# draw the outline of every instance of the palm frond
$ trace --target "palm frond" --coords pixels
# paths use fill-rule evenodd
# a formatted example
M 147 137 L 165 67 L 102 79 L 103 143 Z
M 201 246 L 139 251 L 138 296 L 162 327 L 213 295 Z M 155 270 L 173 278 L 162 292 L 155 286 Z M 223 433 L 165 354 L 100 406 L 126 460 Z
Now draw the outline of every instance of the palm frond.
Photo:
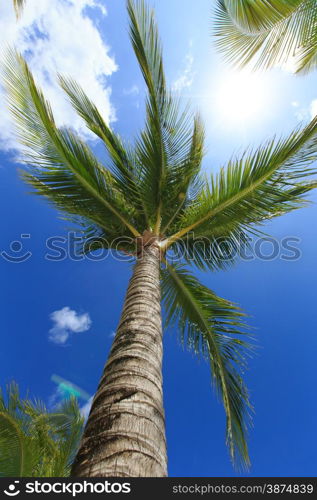
M 168 201 L 167 206 L 172 208 L 172 212 L 166 210 L 162 217 L 162 234 L 166 234 L 170 227 L 177 222 L 188 205 L 193 203 L 202 185 L 202 181 L 199 175 L 204 154 L 204 144 L 205 132 L 203 124 L 199 115 L 194 118 L 194 126 L 191 138 L 190 149 L 184 157 L 181 162 L 168 172 L 165 192 L 163 197 Z
M 249 32 L 257 32 L 264 29 L 271 28 L 277 23 L 293 13 L 299 7 L 303 0 L 223 0 L 223 6 L 226 10 L 234 22 L 243 29 Z
M 241 376 L 246 362 L 246 356 L 253 347 L 245 339 L 245 326 L 243 322 L 243 315 L 239 309 L 231 303 L 219 297 L 213 292 L 203 285 L 181 265 L 173 266 L 166 264 L 166 268 L 162 272 L 162 296 L 166 311 L 166 323 L 169 324 L 177 322 L 183 343 L 197 353 L 201 353 L 210 360 L 212 379 L 217 390 L 221 394 L 227 418 L 227 442 L 233 462 L 237 465 L 248 467 L 249 463 L 248 449 L 246 440 L 247 430 L 250 423 L 250 416 L 251 406 L 249 400 L 248 393 Z
M 22 433 L 18 426 L 10 415 L 0 411 L 0 477 L 20 477 L 24 469 L 25 455 L 25 444 Z
M 77 401 L 73 398 L 62 403 L 62 405 L 53 412 L 49 412 L 41 401 L 20 398 L 17 385 L 13 383 L 7 387 L 7 399 L 0 393 L 0 477 L 63 477 L 69 475 L 71 464 L 78 447 L 83 428 L 84 419 L 81 417 Z
M 56 410 L 56 413 L 48 413 L 48 421 L 50 425 L 54 427 L 58 443 L 58 449 L 53 465 L 52 475 L 56 477 L 67 476 L 70 474 L 71 466 L 75 457 L 79 444 L 83 430 L 84 423 L 84 419 L 80 413 L 77 401 L 74 397 L 72 397 L 63 401 Z
M 116 180 L 118 187 L 130 205 L 134 207 L 139 214 L 144 216 L 144 227 L 148 227 L 148 215 L 145 209 L 140 190 L 139 182 L 140 172 L 138 167 L 135 163 L 134 155 L 124 145 L 120 137 L 112 131 L 106 123 L 96 107 L 78 83 L 71 79 L 60 76 L 59 79 L 61 86 L 67 94 L 71 103 L 76 111 L 84 120 L 89 129 L 99 137 L 104 142 L 110 157 L 111 163 L 109 167 Z
M 242 0 L 235 2 L 231 0 L 218 0 L 215 12 L 215 23 L 213 31 L 216 46 L 223 54 L 228 62 L 241 67 L 248 65 L 256 69 L 262 68 L 266 69 L 279 65 L 287 65 L 290 61 L 296 72 L 307 72 L 315 66 L 317 29 L 317 8 L 315 0 L 293 0 L 289 2 L 282 0 L 249 2 L 249 0 Z
M 231 160 L 227 166 L 216 175 L 212 175 L 209 183 L 205 185 L 195 203 L 185 211 L 182 218 L 179 222 L 179 231 L 168 239 L 166 245 L 170 245 L 190 232 L 194 232 L 195 238 L 204 237 L 229 237 L 234 232 L 256 231 L 256 225 L 260 225 L 272 218 L 284 214 L 301 207 L 307 203 L 304 197 L 309 191 L 316 187 L 316 181 L 304 180 L 316 172 L 316 168 L 312 165 L 317 157 L 317 117 L 306 128 L 293 131 L 287 138 L 278 140 L 274 139 L 255 150 L 249 150 L 244 153 L 241 158 Z
M 138 216 L 135 210 L 126 201 L 117 187 L 116 181 L 110 172 L 102 166 L 87 146 L 69 130 L 57 128 L 50 106 L 36 85 L 27 64 L 23 58 L 15 52 L 11 52 L 8 56 L 4 70 L 4 78 L 11 112 L 15 120 L 18 139 L 25 148 L 23 155 L 25 162 L 29 165 L 29 169 L 22 174 L 25 180 L 36 189 L 37 193 L 45 196 L 61 210 L 71 214 L 83 217 L 102 227 L 108 220 L 120 226 L 123 234 L 139 236 L 138 230 L 132 225 L 138 223 Z
M 246 231 L 241 228 L 237 229 L 234 225 L 229 224 L 222 228 L 218 226 L 211 236 L 195 236 L 195 232 L 189 233 L 182 239 L 177 240 L 173 246 L 173 252 L 170 256 L 171 260 L 186 262 L 189 265 L 194 266 L 203 271 L 209 270 L 213 271 L 226 270 L 230 269 L 239 259 L 248 253 L 252 252 L 252 240 Z M 260 231 L 254 231 L 257 236 L 261 235 Z
M 314 6 L 315 10 L 310 14 L 313 19 L 314 26 L 311 30 L 305 41 L 305 45 L 301 46 L 296 59 L 297 68 L 296 69 L 297 73 L 306 74 L 316 69 L 317 67 L 317 24 L 317 8 L 315 4 Z
M 149 210 L 154 211 L 154 225 L 160 216 L 161 206 L 161 188 L 166 165 L 166 152 L 164 147 L 163 128 L 162 118 L 165 113 L 167 94 L 162 55 L 162 50 L 154 15 L 142 0 L 135 2 L 128 0 L 127 6 L 130 23 L 130 39 L 148 89 L 148 98 L 146 107 L 147 117 L 147 128 L 140 138 L 138 147 L 141 166 L 145 167 L 146 185 L 152 188 L 147 190 L 149 197 L 145 200 Z
M 193 126 L 193 117 L 188 108 L 183 108 L 179 98 L 174 96 L 167 90 L 163 65 L 162 48 L 153 12 L 145 4 L 143 0 L 135 2 L 128 0 L 128 12 L 130 20 L 130 36 L 132 45 L 140 66 L 148 91 L 148 97 L 146 103 L 146 122 L 145 129 L 140 135 L 136 144 L 136 157 L 141 169 L 140 183 L 144 201 L 152 226 L 158 234 L 162 226 L 166 225 L 173 215 L 173 208 L 179 204 L 180 197 L 186 197 L 187 189 L 197 172 L 195 167 L 201 146 L 197 142 L 198 136 L 203 142 L 203 136 L 197 120 Z M 195 159 L 193 159 L 193 147 L 195 147 Z M 181 182 L 184 177 L 186 182 Z
M 107 251 L 111 250 L 122 254 L 134 256 L 137 254 L 137 239 L 121 233 L 121 228 L 117 226 L 108 224 L 106 228 L 106 224 L 101 228 L 97 225 L 81 218 L 69 216 L 63 218 L 63 219 L 71 222 L 76 228 L 76 240 L 74 240 L 76 255 L 82 256 L 90 254 L 95 251 L 99 251 L 98 255 L 100 256 L 108 254 Z

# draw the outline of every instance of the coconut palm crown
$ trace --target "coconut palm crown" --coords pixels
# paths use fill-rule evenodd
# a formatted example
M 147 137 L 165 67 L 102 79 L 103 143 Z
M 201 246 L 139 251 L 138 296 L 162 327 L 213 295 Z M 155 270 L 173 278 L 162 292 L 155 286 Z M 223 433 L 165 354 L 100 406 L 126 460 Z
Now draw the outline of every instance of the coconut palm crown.
M 216 6 L 213 31 L 216 45 L 228 61 L 240 67 L 247 65 L 252 68 L 259 69 L 267 69 L 277 65 L 281 66 L 291 64 L 292 71 L 299 73 L 307 73 L 316 68 L 317 64 L 317 5 L 315 0 L 216 0 Z
M 247 434 L 252 409 L 242 376 L 248 354 L 252 348 L 243 313 L 236 305 L 220 297 L 200 282 L 188 268 L 210 271 L 224 270 L 237 260 L 241 246 L 247 243 L 249 233 L 260 235 L 259 227 L 268 220 L 304 206 L 305 195 L 317 185 L 311 179 L 317 148 L 317 120 L 283 138 L 274 138 L 255 149 L 248 149 L 238 158 L 234 158 L 216 173 L 200 174 L 204 152 L 204 127 L 198 115 L 194 116 L 167 87 L 160 42 L 153 12 L 141 1 L 128 1 L 127 5 L 130 24 L 130 39 L 147 87 L 145 128 L 137 136 L 133 145 L 126 145 L 107 124 L 94 104 L 76 82 L 66 77 L 58 78 L 71 103 L 88 127 L 104 144 L 107 155 L 103 165 L 90 149 L 71 129 L 57 127 L 51 107 L 34 81 L 28 65 L 21 55 L 11 52 L 5 66 L 5 79 L 10 107 L 16 122 L 18 138 L 25 148 L 23 155 L 27 166 L 22 172 L 22 177 L 38 194 L 46 197 L 67 219 L 80 225 L 83 237 L 82 252 L 111 248 L 133 255 L 138 263 L 146 249 L 152 246 L 159 250 L 157 256 L 160 268 L 162 300 L 165 308 L 165 324 L 177 324 L 183 344 L 209 360 L 213 384 L 222 399 L 226 415 L 226 439 L 233 462 L 244 467 L 249 465 Z M 132 475 L 133 462 L 146 440 L 146 432 L 139 438 L 131 432 L 129 450 L 119 450 L 119 440 L 129 431 L 116 431 L 116 425 L 126 417 L 113 415 L 121 405 L 125 412 L 135 413 L 136 391 L 130 390 L 121 395 L 123 382 L 113 388 L 105 404 L 103 397 L 115 375 L 108 370 L 116 368 L 123 348 L 127 358 L 132 336 L 118 332 L 107 366 L 107 376 L 103 377 L 92 407 L 78 462 L 90 463 L 90 469 L 82 469 L 84 475 Z M 120 452 L 125 454 L 120 468 L 97 469 L 97 461 L 120 460 Z M 133 310 L 133 324 L 140 319 L 143 298 Z M 164 453 L 154 451 L 154 462 L 164 462 Z M 141 454 L 151 456 L 154 439 Z M 223 258 L 228 249 L 235 250 L 229 259 Z M 137 280 L 142 292 L 141 273 L 132 279 Z M 129 370 L 137 377 L 138 369 L 134 364 Z M 111 443 L 116 449 L 110 454 L 106 452 Z M 143 360 L 139 347 L 135 357 Z M 93 425 L 92 414 L 99 423 Z M 127 321 L 123 315 L 120 325 Z M 100 425 L 108 427 L 101 432 Z M 148 474 L 156 475 L 153 468 Z M 139 346 L 145 337 L 144 331 Z M 149 390 L 143 392 L 149 397 Z

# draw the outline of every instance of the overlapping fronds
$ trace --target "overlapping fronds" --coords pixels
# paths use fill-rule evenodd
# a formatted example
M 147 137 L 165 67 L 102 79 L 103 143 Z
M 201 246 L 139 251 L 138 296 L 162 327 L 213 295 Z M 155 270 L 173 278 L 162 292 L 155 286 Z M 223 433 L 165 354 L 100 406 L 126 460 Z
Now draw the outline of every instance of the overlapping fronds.
M 15 120 L 18 138 L 25 147 L 23 154 L 24 159 L 30 168 L 22 173 L 24 179 L 36 189 L 37 193 L 46 197 L 61 210 L 73 215 L 84 217 L 106 230 L 111 224 L 124 235 L 137 236 L 138 232 L 133 225 L 138 223 L 139 216 L 134 208 L 127 203 L 110 171 L 104 168 L 93 154 L 89 147 L 69 130 L 64 128 L 60 129 L 56 126 L 51 108 L 41 92 L 37 87 L 28 66 L 22 57 L 14 51 L 8 55 L 4 73 L 5 82 L 8 90 L 10 108 Z
M 213 33 L 216 45 L 230 63 L 240 66 L 249 65 L 256 69 L 262 68 L 266 69 L 275 66 L 281 66 L 285 65 L 291 67 L 294 72 L 307 72 L 315 68 L 317 63 L 317 5 L 315 0 L 259 0 L 255 1 L 245 0 L 217 0 L 215 13 Z
M 172 324 L 177 323 L 180 330 L 183 343 L 197 353 L 201 353 L 209 359 L 214 384 L 222 398 L 227 418 L 227 442 L 233 462 L 237 465 L 248 466 L 249 462 L 248 450 L 246 440 L 247 429 L 250 418 L 251 405 L 248 397 L 248 393 L 241 376 L 245 366 L 245 359 L 252 347 L 248 341 L 241 311 L 233 304 L 219 297 L 213 292 L 203 285 L 180 264 L 172 266 L 167 264 L 166 269 L 162 271 L 162 287 L 163 299 L 166 310 L 166 324 Z
M 23 155 L 32 168 L 23 176 L 41 194 L 47 196 L 58 208 L 75 216 L 82 216 L 105 230 L 112 226 L 122 235 L 139 236 L 139 228 L 154 230 L 158 233 L 177 219 L 186 205 L 191 201 L 199 183 L 198 175 L 203 155 L 204 132 L 200 117 L 194 118 L 191 112 L 180 105 L 180 100 L 167 90 L 164 76 L 161 46 L 153 13 L 141 2 L 128 2 L 131 40 L 148 88 L 146 128 L 139 136 L 134 147 L 127 147 L 105 122 L 98 110 L 79 85 L 70 78 L 60 76 L 60 82 L 76 111 L 85 121 L 89 129 L 104 141 L 109 157 L 109 163 L 106 168 L 96 159 L 90 149 L 70 130 L 56 126 L 51 108 L 34 81 L 27 64 L 20 55 L 11 52 L 7 59 L 5 78 L 9 93 L 11 109 L 17 123 L 19 140 L 27 147 Z
M 226 270 L 234 265 L 238 259 L 252 251 L 251 239 L 247 232 L 239 228 L 232 227 L 230 231 L 228 226 L 223 229 L 227 234 L 227 236 L 222 236 L 220 227 L 218 232 L 215 227 L 215 234 L 207 236 L 195 236 L 195 231 L 189 233 L 183 238 L 177 240 L 173 245 L 173 252 L 170 258 L 175 258 L 182 257 L 187 264 L 193 265 L 202 270 L 212 270 L 210 271 Z
M 104 142 L 111 161 L 109 167 L 120 189 L 124 194 L 125 199 L 133 206 L 138 213 L 140 217 L 143 216 L 143 226 L 148 226 L 148 214 L 145 209 L 139 182 L 141 173 L 132 151 L 128 151 L 127 147 L 123 145 L 121 138 L 111 130 L 111 129 L 106 123 L 96 107 L 78 83 L 71 79 L 60 76 L 60 83 L 62 87 L 67 94 L 75 110 L 84 120 L 89 129 L 99 137 Z
M 0 391 L 0 477 L 62 477 L 70 475 L 70 467 L 78 446 L 83 428 L 83 419 L 80 414 L 77 402 L 73 399 L 64 401 L 59 408 L 52 412 L 48 411 L 42 402 L 21 398 L 16 383 L 8 385 L 6 398 Z
M 256 32 L 264 28 L 270 28 L 276 23 L 282 20 L 287 16 L 292 14 L 299 7 L 303 0 L 224 0 L 223 3 L 227 11 L 235 22 L 243 28 L 251 32 Z

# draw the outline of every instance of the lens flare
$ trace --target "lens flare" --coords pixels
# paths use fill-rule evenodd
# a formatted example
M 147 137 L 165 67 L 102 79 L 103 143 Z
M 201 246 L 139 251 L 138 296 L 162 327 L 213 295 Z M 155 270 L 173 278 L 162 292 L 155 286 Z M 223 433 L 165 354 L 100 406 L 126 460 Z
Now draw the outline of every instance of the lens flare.
M 67 398 L 71 396 L 87 401 L 90 399 L 90 395 L 88 393 L 71 382 L 66 380 L 61 377 L 57 375 L 53 374 L 50 379 L 58 386 L 58 390 L 62 398 Z

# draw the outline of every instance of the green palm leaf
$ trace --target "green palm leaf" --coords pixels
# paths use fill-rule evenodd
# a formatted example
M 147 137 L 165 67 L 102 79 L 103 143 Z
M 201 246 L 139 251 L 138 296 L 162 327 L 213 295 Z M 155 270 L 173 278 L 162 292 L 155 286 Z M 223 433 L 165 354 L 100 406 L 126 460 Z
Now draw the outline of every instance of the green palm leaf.
M 150 215 L 151 226 L 158 234 L 162 226 L 166 226 L 174 215 L 173 206 L 177 209 L 179 204 L 186 196 L 189 186 L 195 179 L 197 172 L 197 165 L 200 165 L 203 137 L 201 125 L 197 117 L 196 124 L 192 128 L 192 115 L 188 109 L 182 109 L 179 99 L 175 97 L 167 90 L 163 65 L 162 49 L 153 12 L 141 1 L 135 2 L 128 0 L 128 12 L 130 20 L 130 35 L 132 46 L 139 63 L 148 91 L 148 96 L 146 104 L 146 125 L 136 144 L 136 152 L 137 162 L 141 167 L 141 189 L 147 210 Z
M 69 475 L 71 463 L 78 447 L 83 428 L 83 419 L 80 414 L 77 402 L 73 399 L 67 400 L 54 412 L 48 412 L 44 404 L 39 401 L 32 401 L 28 399 L 22 399 L 19 394 L 18 386 L 13 383 L 8 386 L 6 399 L 0 391 L 0 477 L 61 477 Z
M 227 270 L 233 266 L 241 256 L 245 255 L 247 251 L 252 252 L 251 239 L 246 230 L 242 230 L 240 226 L 239 228 L 225 226 L 224 230 L 228 236 L 222 236 L 220 228 L 215 228 L 213 235 L 207 236 L 196 236 L 195 232 L 189 233 L 183 238 L 179 239 L 173 244 L 172 249 L 176 256 L 180 256 L 189 265 L 193 265 L 204 271 L 209 270 L 214 271 L 223 270 Z M 258 237 L 259 231 L 253 231 Z M 217 230 L 219 229 L 219 235 Z
M 9 104 L 17 126 L 17 131 L 20 142 L 25 146 L 24 159 L 30 166 L 29 171 L 22 174 L 25 180 L 35 188 L 39 194 L 44 195 L 60 209 L 72 214 L 90 219 L 101 227 L 109 222 L 121 228 L 122 234 L 138 236 L 138 232 L 129 221 L 135 210 L 127 204 L 110 172 L 101 165 L 87 146 L 68 129 L 57 129 L 49 103 L 44 98 L 41 92 L 36 86 L 27 64 L 18 53 L 10 53 L 5 68 L 5 82 L 9 92 Z M 132 217 L 133 224 L 138 221 Z
M 303 0 L 224 0 L 223 5 L 232 19 L 242 28 L 250 32 L 257 32 L 262 29 L 272 28 L 277 23 L 293 13 L 303 2 Z
M 48 421 L 50 425 L 54 426 L 59 445 L 53 465 L 52 472 L 52 476 L 57 477 L 64 475 L 69 475 L 71 470 L 71 466 L 75 457 L 79 442 L 81 438 L 83 429 L 83 419 L 79 411 L 77 402 L 75 398 L 71 398 L 63 401 L 57 409 L 59 413 L 48 413 Z
M 164 142 L 163 117 L 166 115 L 167 101 L 168 100 L 163 65 L 161 45 L 153 13 L 145 5 L 143 1 L 136 2 L 128 1 L 127 7 L 130 20 L 130 36 L 133 48 L 139 63 L 149 94 L 146 106 L 147 120 L 147 126 L 139 141 L 138 148 L 139 160 L 144 169 L 145 184 L 150 187 L 147 190 L 146 204 L 152 217 L 152 222 L 156 225 L 161 213 L 162 195 L 162 184 L 166 166 L 166 153 Z
M 2 474 L 9 477 L 20 477 L 22 474 L 24 469 L 25 453 L 25 444 L 22 433 L 10 415 L 0 412 L 0 475 Z
M 111 163 L 109 168 L 114 176 L 120 190 L 124 195 L 125 199 L 130 203 L 139 214 L 144 216 L 143 225 L 148 226 L 148 214 L 143 203 L 142 195 L 140 191 L 139 178 L 141 174 L 140 169 L 136 163 L 133 155 L 123 144 L 119 136 L 113 132 L 103 119 L 95 105 L 91 101 L 83 90 L 76 82 L 71 79 L 60 76 L 60 83 L 62 87 L 67 94 L 74 108 L 77 112 L 84 120 L 90 130 L 94 133 L 104 142 L 110 157 Z
M 316 181 L 304 180 L 316 172 L 316 168 L 311 165 L 316 159 L 317 137 L 317 117 L 309 125 L 302 130 L 297 130 L 291 133 L 287 138 L 278 140 L 274 139 L 268 142 L 256 150 L 246 151 L 241 158 L 231 160 L 227 166 L 216 175 L 212 175 L 209 183 L 206 183 L 195 203 L 185 211 L 179 223 L 179 231 L 169 238 L 168 247 L 191 231 L 194 238 L 207 237 L 214 238 L 218 236 L 231 239 L 240 235 L 244 236 L 246 232 L 257 232 L 257 226 L 272 218 L 289 212 L 303 206 L 306 202 L 303 196 L 316 187 Z
M 242 321 L 243 315 L 239 309 L 228 301 L 220 298 L 202 284 L 181 265 L 173 266 L 167 264 L 166 268 L 162 273 L 162 289 L 163 299 L 167 314 L 166 319 L 167 324 L 177 322 L 181 332 L 183 343 L 209 359 L 210 363 L 213 381 L 222 398 L 227 418 L 227 441 L 233 462 L 246 467 L 250 464 L 246 440 L 246 436 L 251 407 L 246 388 L 241 378 L 241 374 L 245 364 L 245 356 L 252 347 L 245 339 L 245 326 Z
M 234 1 L 230 0 L 217 0 L 215 15 L 215 26 L 213 30 L 216 45 L 228 61 L 239 66 L 250 65 L 256 69 L 265 68 L 286 64 L 292 59 L 292 65 L 296 72 L 307 72 L 316 67 L 317 27 L 317 8 L 315 0 L 276 0 L 272 1 L 260 0 L 255 1 L 245 0 Z

